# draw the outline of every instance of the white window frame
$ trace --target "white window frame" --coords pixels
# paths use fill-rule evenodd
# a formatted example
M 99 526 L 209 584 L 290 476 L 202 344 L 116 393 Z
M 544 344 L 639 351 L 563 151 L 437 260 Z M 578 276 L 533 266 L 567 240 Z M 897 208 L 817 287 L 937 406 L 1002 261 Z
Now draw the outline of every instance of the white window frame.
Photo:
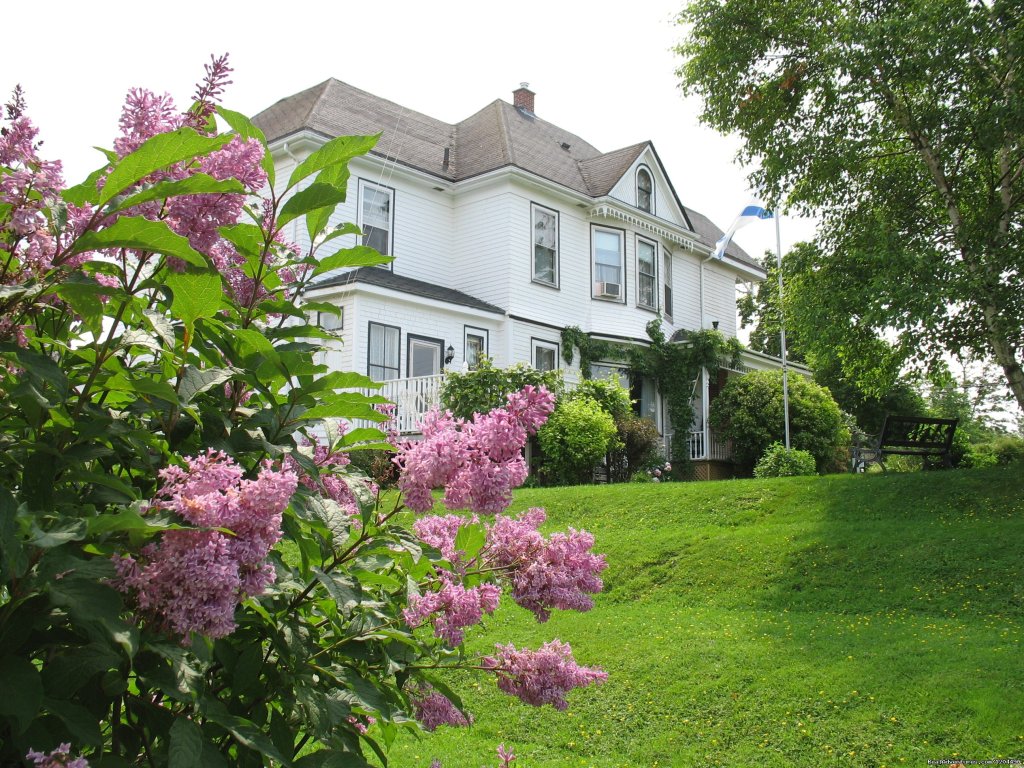
M 360 241 L 361 245 L 369 245 L 370 234 L 366 233 L 366 226 L 372 226 L 365 223 L 364 207 L 370 192 L 385 195 L 388 199 L 388 225 L 386 230 L 387 236 L 387 246 L 385 250 L 378 249 L 383 255 L 394 256 L 395 189 L 374 183 L 363 179 L 359 179 L 358 225 L 364 233 Z M 381 266 L 391 269 L 390 264 Z M 383 226 L 377 228 L 383 230 Z
M 560 227 L 559 212 L 536 203 L 531 203 L 531 273 L 533 282 L 555 288 L 559 288 L 559 249 Z M 538 242 L 538 214 L 550 217 L 553 221 L 554 233 L 552 252 L 552 280 L 539 276 L 537 263 L 538 257 L 537 248 L 548 248 Z
M 659 251 L 658 242 L 637 236 L 635 241 L 637 281 L 637 306 L 648 310 L 657 311 L 659 295 L 658 269 Z M 641 248 L 650 246 L 651 256 L 650 262 L 651 272 L 645 273 L 642 269 Z M 643 294 L 645 287 L 649 290 L 651 300 L 649 304 L 643 300 Z
M 539 371 L 556 370 L 561 367 L 560 352 L 560 346 L 558 343 L 536 338 L 531 338 L 531 363 L 534 368 Z M 553 352 L 553 368 L 543 368 L 538 365 L 537 353 L 540 350 Z
M 626 288 L 625 275 L 625 231 L 615 228 L 594 226 L 591 230 L 592 272 L 592 298 L 619 303 L 625 303 Z M 611 269 L 613 265 L 601 263 L 597 261 L 599 235 L 614 235 L 618 240 L 618 251 L 617 280 L 613 281 L 607 279 L 607 273 L 603 269 Z M 601 296 L 598 292 L 598 283 L 616 282 L 620 286 L 618 298 Z
M 464 326 L 464 355 L 463 359 L 470 370 L 476 370 L 479 365 L 479 357 L 476 363 L 470 361 L 470 337 L 482 338 L 483 342 L 479 355 L 482 356 L 489 356 L 489 330 L 470 326 Z
M 655 213 L 655 185 L 653 175 L 648 167 L 641 165 L 637 170 L 635 178 L 636 184 L 636 199 L 637 207 L 641 210 L 653 214 Z M 649 197 L 647 207 L 641 204 L 641 174 L 645 175 L 649 183 Z
M 400 378 L 401 348 L 401 327 L 369 321 L 367 337 L 367 376 L 377 381 L 385 381 Z M 379 363 L 373 362 L 372 356 L 374 331 L 379 329 L 384 334 L 383 347 L 384 360 Z M 386 374 L 381 377 L 377 377 L 371 371 L 372 367 L 379 369 Z M 393 345 L 388 343 L 388 335 L 393 330 L 396 334 Z M 388 355 L 392 348 L 394 352 L 394 364 L 392 365 Z M 394 375 L 389 377 L 387 373 L 393 371 Z
M 335 331 L 344 330 L 344 320 L 345 318 L 344 307 L 338 307 L 340 313 L 336 314 L 329 312 L 317 311 L 316 316 L 316 326 L 322 330 Z

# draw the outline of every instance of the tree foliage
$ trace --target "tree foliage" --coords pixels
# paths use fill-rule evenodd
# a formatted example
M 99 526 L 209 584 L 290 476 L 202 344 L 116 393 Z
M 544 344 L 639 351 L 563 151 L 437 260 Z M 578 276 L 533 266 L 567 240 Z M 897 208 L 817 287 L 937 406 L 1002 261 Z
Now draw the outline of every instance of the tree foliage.
M 751 178 L 771 202 L 818 216 L 821 224 L 815 245 L 804 249 L 792 265 L 818 303 L 812 308 L 820 322 L 807 345 L 831 345 L 844 351 L 844 364 L 854 371 L 874 366 L 866 340 L 892 328 L 897 334 L 894 363 L 913 361 L 934 367 L 944 354 L 968 350 L 997 363 L 1018 404 L 1024 408 L 1024 276 L 1020 255 L 1024 250 L 1024 103 L 1021 66 L 1024 52 L 1024 7 L 1015 0 L 891 0 L 865 3 L 846 0 L 691 0 L 679 19 L 688 28 L 679 73 L 686 91 L 703 98 L 703 121 L 742 139 L 741 159 L 756 165 Z

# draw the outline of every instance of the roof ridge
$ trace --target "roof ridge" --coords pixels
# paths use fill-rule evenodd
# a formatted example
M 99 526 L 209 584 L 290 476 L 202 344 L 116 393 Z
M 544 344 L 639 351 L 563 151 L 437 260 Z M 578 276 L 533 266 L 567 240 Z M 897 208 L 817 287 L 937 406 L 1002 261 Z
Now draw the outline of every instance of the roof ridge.
M 501 99 L 497 99 L 492 103 L 496 108 L 497 120 L 504 140 L 502 150 L 503 155 L 507 163 L 515 165 L 515 155 L 512 141 L 511 130 L 508 122 L 505 118 L 505 113 L 504 106 L 508 104 Z

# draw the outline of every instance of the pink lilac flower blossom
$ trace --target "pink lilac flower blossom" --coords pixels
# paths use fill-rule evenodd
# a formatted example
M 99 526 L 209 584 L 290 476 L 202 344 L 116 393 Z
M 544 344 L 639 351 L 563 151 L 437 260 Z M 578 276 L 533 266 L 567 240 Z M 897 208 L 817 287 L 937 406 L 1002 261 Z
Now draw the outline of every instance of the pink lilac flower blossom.
M 443 557 L 453 564 L 457 564 L 461 561 L 463 553 L 455 548 L 455 541 L 459 530 L 463 525 L 474 524 L 479 521 L 475 515 L 470 518 L 466 518 L 456 515 L 446 515 L 442 516 L 427 516 L 417 519 L 413 524 L 413 530 L 422 541 L 440 551 Z
M 444 505 L 450 509 L 466 508 L 476 512 L 493 514 L 504 510 L 511 502 L 511 490 L 525 480 L 528 471 L 522 453 L 528 435 L 543 423 L 554 406 L 554 398 L 546 389 L 526 387 L 521 392 L 509 395 L 507 408 L 496 409 L 487 414 L 474 414 L 472 421 L 457 419 L 449 412 L 431 412 L 426 415 L 420 425 L 423 439 L 417 442 L 408 442 L 401 446 L 395 460 L 403 471 L 399 483 L 407 505 L 415 511 L 424 512 L 433 507 L 432 489 L 444 486 Z
M 226 453 L 210 450 L 204 455 L 186 458 L 187 470 L 175 465 L 160 471 L 162 485 L 152 506 L 171 511 L 189 523 L 204 528 L 229 528 L 233 536 L 214 530 L 175 530 L 165 532 L 158 543 L 148 545 L 141 552 L 141 561 L 129 556 L 114 558 L 118 576 L 114 583 L 122 591 L 133 595 L 139 611 L 156 619 L 164 628 L 183 637 L 194 631 L 214 638 L 229 635 L 234 629 L 234 609 L 242 600 L 262 593 L 275 577 L 274 569 L 265 559 L 271 547 L 280 539 L 282 514 L 297 486 L 295 472 L 274 470 L 266 462 L 255 480 L 243 480 L 241 468 Z
M 89 768 L 89 762 L 83 757 L 71 758 L 70 749 L 70 743 L 62 743 L 48 754 L 33 750 L 29 750 L 25 759 L 32 760 L 35 768 Z
M 286 456 L 283 463 L 285 468 L 296 473 L 301 484 L 312 491 L 325 493 L 327 497 L 338 503 L 344 511 L 354 518 L 358 518 L 361 513 L 359 502 L 348 481 L 337 473 L 352 462 L 347 452 L 333 450 L 323 443 L 306 441 L 306 446 L 313 445 L 313 463 L 320 469 L 319 476 L 315 479 L 302 469 L 292 456 Z M 365 482 L 372 493 L 376 494 L 379 489 L 373 482 L 358 480 L 355 482 Z M 347 424 L 341 423 L 338 427 L 340 436 L 347 428 Z
M 409 697 L 414 709 L 414 716 L 427 731 L 434 731 L 439 725 L 448 725 L 456 727 L 468 726 L 472 722 L 472 718 L 468 718 L 446 697 L 428 684 L 424 683 L 408 691 Z
M 591 553 L 594 541 L 592 534 L 570 528 L 568 533 L 556 533 L 546 540 L 537 529 L 545 520 L 544 509 L 532 508 L 517 519 L 498 515 L 488 529 L 486 546 L 482 556 L 485 564 L 491 567 L 505 569 L 512 586 L 512 598 L 521 606 L 533 611 L 539 621 L 544 622 L 550 617 L 550 609 L 588 611 L 594 606 L 589 595 L 599 593 L 604 586 L 598 575 L 607 567 L 604 556 Z
M 549 704 L 561 711 L 569 706 L 564 696 L 575 688 L 605 681 L 608 674 L 599 669 L 579 666 L 574 660 L 570 646 L 556 639 L 543 645 L 536 652 L 526 649 L 519 651 L 512 645 L 497 645 L 498 655 L 484 659 L 482 663 L 496 674 L 499 689 L 534 706 Z
M 511 764 L 516 758 L 516 756 L 511 749 L 506 749 L 505 744 L 501 742 L 497 749 L 497 755 L 501 763 L 499 768 L 510 768 Z
M 465 628 L 479 623 L 485 614 L 491 614 L 498 608 L 501 590 L 493 584 L 487 583 L 467 589 L 446 572 L 441 572 L 442 584 L 438 590 L 411 597 L 402 615 L 409 627 L 418 627 L 429 619 L 433 623 L 435 635 L 454 647 L 463 641 Z

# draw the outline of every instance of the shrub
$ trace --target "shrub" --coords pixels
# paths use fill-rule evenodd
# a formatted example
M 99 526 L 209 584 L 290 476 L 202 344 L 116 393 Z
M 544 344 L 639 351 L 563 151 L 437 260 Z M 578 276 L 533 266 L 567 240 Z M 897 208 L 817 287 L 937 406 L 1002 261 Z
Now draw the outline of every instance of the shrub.
M 730 379 L 711 405 L 710 420 L 712 425 L 733 441 L 733 459 L 740 473 L 750 475 L 755 464 L 772 443 L 784 441 L 782 375 L 780 371 L 757 371 Z M 826 389 L 798 375 L 789 376 L 791 447 L 812 453 L 819 473 L 842 471 L 846 468 L 847 451 L 851 437 L 839 407 Z
M 653 421 L 630 414 L 625 418 L 616 420 L 618 446 L 612 448 L 609 454 L 610 481 L 619 482 L 627 480 L 637 473 L 642 473 L 661 462 L 661 438 Z
M 611 376 L 603 379 L 582 379 L 575 388 L 565 397 L 574 398 L 589 398 L 597 402 L 604 411 L 608 413 L 617 421 L 628 419 L 633 416 L 632 409 L 632 403 L 628 389 L 621 384 L 617 377 Z
M 783 444 L 776 442 L 770 446 L 758 462 L 754 469 L 754 477 L 761 478 L 784 477 L 813 475 L 817 474 L 815 458 L 808 451 L 796 449 L 787 450 Z
M 546 424 L 537 432 L 543 455 L 542 470 L 549 479 L 560 484 L 576 484 L 588 481 L 596 464 L 600 462 L 615 442 L 617 433 L 614 420 L 595 400 L 584 397 L 562 399 Z
M 1024 462 L 1024 439 L 1010 435 L 997 437 L 990 441 L 970 446 L 963 460 L 963 465 L 975 468 L 993 466 L 1004 466 Z
M 488 358 L 482 357 L 476 370 L 464 372 L 446 371 L 440 394 L 442 408 L 450 410 L 457 418 L 469 419 L 476 413 L 486 413 L 504 405 L 507 394 L 522 390 L 524 386 L 544 387 L 557 395 L 562 389 L 561 370 L 553 370 L 543 372 L 524 364 L 517 364 L 504 368 L 495 367 Z

